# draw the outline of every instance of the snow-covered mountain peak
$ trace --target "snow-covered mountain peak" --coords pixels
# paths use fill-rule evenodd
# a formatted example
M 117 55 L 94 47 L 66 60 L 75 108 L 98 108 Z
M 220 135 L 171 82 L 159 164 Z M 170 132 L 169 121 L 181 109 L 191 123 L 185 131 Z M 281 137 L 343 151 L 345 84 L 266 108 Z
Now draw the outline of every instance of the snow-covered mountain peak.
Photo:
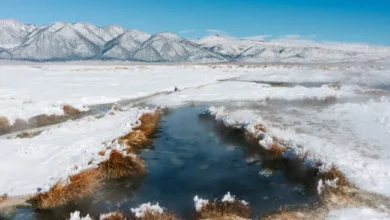
M 226 38 L 221 36 L 217 34 L 213 34 L 215 35 L 210 35 L 205 37 L 195 41 L 200 44 L 211 43 L 223 43 L 229 41 L 233 40 L 232 39 Z
M 151 38 L 156 39 L 163 39 L 176 40 L 180 40 L 184 39 L 179 36 L 171 32 L 161 32 L 159 33 L 158 33 L 152 36 Z
M 69 25 L 68 23 L 64 22 L 56 22 L 47 26 L 47 31 L 54 32 L 55 32 L 67 25 Z

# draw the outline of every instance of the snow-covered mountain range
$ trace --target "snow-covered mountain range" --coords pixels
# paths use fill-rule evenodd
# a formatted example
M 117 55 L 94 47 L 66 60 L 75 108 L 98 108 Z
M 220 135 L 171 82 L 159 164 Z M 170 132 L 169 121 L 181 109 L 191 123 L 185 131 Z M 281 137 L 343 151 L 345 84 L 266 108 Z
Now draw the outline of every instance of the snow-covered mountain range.
M 385 47 L 362 45 L 322 43 L 275 40 L 268 42 L 243 39 L 231 39 L 215 35 L 196 40 L 187 40 L 175 34 L 167 32 L 158 33 L 153 35 L 137 30 L 128 30 L 116 25 L 100 27 L 87 23 L 73 23 L 57 22 L 48 25 L 40 26 L 25 24 L 13 19 L 0 20 L 0 59 L 38 61 L 100 60 L 119 60 L 153 62 L 248 62 L 252 63 L 273 62 L 343 62 L 376 60 L 390 57 L 390 47 Z

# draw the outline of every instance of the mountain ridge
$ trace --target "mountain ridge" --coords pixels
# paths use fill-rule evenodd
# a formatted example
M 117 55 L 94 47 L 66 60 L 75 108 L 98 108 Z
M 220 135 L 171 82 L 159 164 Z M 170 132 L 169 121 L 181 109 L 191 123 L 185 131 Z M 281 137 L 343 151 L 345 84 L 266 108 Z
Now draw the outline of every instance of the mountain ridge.
M 151 62 L 192 62 L 196 63 L 213 62 L 244 62 L 253 63 L 276 62 L 346 62 L 376 60 L 390 57 L 390 47 L 344 44 L 325 44 L 312 42 L 270 41 L 262 41 L 228 38 L 217 35 L 213 35 L 194 40 L 189 40 L 170 32 L 163 32 L 152 34 L 137 30 L 127 30 L 118 25 L 108 25 L 101 27 L 89 23 L 81 22 L 72 23 L 62 22 L 55 22 L 51 24 L 39 26 L 24 24 L 14 19 L 0 19 L 0 59 L 34 61 L 38 62 L 51 61 L 96 60 L 117 60 Z

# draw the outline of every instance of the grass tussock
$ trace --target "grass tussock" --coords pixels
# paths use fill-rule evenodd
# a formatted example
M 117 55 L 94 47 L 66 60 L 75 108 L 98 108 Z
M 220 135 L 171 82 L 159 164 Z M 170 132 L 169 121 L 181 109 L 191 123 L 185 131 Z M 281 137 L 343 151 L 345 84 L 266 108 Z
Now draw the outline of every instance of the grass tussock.
M 69 119 L 69 116 L 65 115 L 49 115 L 43 114 L 41 115 L 35 116 L 29 119 L 28 122 L 32 127 L 38 127 L 52 125 L 58 123 L 63 122 Z
M 254 126 L 255 129 L 261 131 L 265 133 L 267 132 L 267 128 L 262 124 L 258 124 Z
M 351 186 L 351 184 L 343 173 L 334 165 L 332 165 L 327 171 L 320 173 L 319 173 L 318 177 L 323 180 L 332 180 L 337 179 L 337 183 L 336 181 L 337 186 L 343 187 L 347 187 Z
M 179 220 L 179 218 L 172 213 L 170 212 L 165 211 L 162 213 L 147 211 L 146 211 L 142 217 L 136 218 L 138 220 Z
M 313 219 L 309 217 L 307 213 L 300 212 L 294 211 L 287 211 L 281 210 L 267 215 L 265 215 L 260 217 L 259 219 L 264 220 L 300 220 Z
M 68 115 L 73 117 L 76 116 L 80 115 L 81 112 L 77 109 L 70 105 L 64 105 L 63 108 L 64 114 Z
M 143 114 L 139 119 L 140 123 L 140 125 L 132 129 L 134 130 L 125 135 L 119 138 L 118 137 L 118 142 L 127 146 L 128 147 L 127 152 L 129 153 L 143 149 L 150 141 L 157 128 L 160 116 L 159 110 L 154 113 L 147 113 Z
M 272 158 L 277 159 L 282 159 L 282 155 L 286 150 L 287 149 L 278 142 L 279 141 L 274 141 L 270 148 L 269 147 L 268 152 Z
M 5 133 L 10 131 L 11 130 L 11 126 L 8 119 L 6 117 L 0 116 L 0 133 Z
M 227 202 L 218 201 L 214 201 L 214 202 L 204 205 L 201 210 L 196 213 L 197 215 L 197 219 L 222 219 L 235 216 L 249 219 L 251 212 L 249 206 L 245 205 L 241 201 Z
M 132 152 L 142 149 L 143 147 L 149 143 L 149 140 L 145 133 L 140 131 L 133 131 L 119 138 L 118 141 L 121 145 L 122 144 L 126 145 L 129 153 Z
M 101 174 L 104 179 L 115 179 L 132 176 L 137 176 L 145 174 L 146 170 L 144 162 L 138 157 L 134 157 L 130 155 L 124 155 L 114 149 L 110 154 L 109 159 L 99 164 L 99 169 Z
M 25 139 L 26 138 L 32 138 L 37 136 L 39 135 L 44 131 L 37 131 L 33 132 L 24 132 L 17 134 L 15 138 Z
M 104 214 L 100 216 L 100 220 L 126 220 L 126 218 L 122 213 L 117 211 L 118 212 L 113 212 L 106 214 Z
M 145 133 L 146 136 L 150 137 L 156 130 L 159 121 L 160 115 L 159 111 L 155 111 L 154 113 L 146 113 L 142 115 L 139 119 L 141 123 L 142 124 L 134 128 L 132 129 L 134 130 L 138 130 L 144 133 Z
M 4 202 L 8 199 L 8 195 L 6 194 L 2 194 L 4 195 L 0 196 L 0 203 Z
M 95 190 L 100 187 L 101 183 L 100 179 L 100 175 L 97 169 L 88 169 L 69 177 L 69 183 L 65 184 L 61 181 L 58 181 L 49 191 L 37 194 L 29 201 L 34 208 L 41 209 L 48 209 L 57 207 L 68 203 L 74 201 L 79 200 L 85 197 L 92 196 Z

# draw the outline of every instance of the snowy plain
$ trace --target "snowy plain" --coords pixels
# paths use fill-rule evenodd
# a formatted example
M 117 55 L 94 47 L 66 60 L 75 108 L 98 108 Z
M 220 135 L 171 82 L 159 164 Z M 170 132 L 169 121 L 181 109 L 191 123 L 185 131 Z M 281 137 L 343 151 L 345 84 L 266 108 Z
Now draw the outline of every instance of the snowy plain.
M 66 181 L 69 176 L 88 168 L 95 167 L 102 161 L 107 159 L 109 152 L 102 156 L 98 155 L 99 151 L 105 150 L 108 144 L 117 138 L 131 131 L 132 127 L 136 126 L 138 119 L 145 110 L 134 108 L 130 108 L 123 112 L 116 112 L 115 115 L 108 114 L 99 119 L 91 116 L 75 121 L 69 121 L 59 125 L 50 128 L 44 131 L 39 135 L 31 139 L 0 139 L 1 150 L 0 155 L 1 166 L 0 171 L 1 178 L 0 185 L 1 190 L 0 194 L 6 194 L 9 196 L 18 196 L 32 194 L 38 191 L 46 191 L 59 180 Z M 115 144 L 110 147 L 121 150 L 121 146 Z
M 320 159 L 325 162 L 336 164 L 358 188 L 390 197 L 390 149 L 387 145 L 390 141 L 390 70 L 385 64 L 349 65 L 229 65 L 128 65 L 36 64 L 28 64 L 20 65 L 9 64 L 0 66 L 0 116 L 5 116 L 11 121 L 18 118 L 25 119 L 41 114 L 62 114 L 62 105 L 67 104 L 80 108 L 98 104 L 113 103 L 124 100 L 144 98 L 144 103 L 159 106 L 175 107 L 196 103 L 226 106 L 225 118 L 231 123 L 263 123 L 274 136 L 291 142 L 298 152 L 309 151 L 312 157 Z M 130 130 L 132 124 L 142 110 L 129 108 L 129 110 L 113 116 L 108 115 L 99 119 L 88 117 L 58 125 L 46 130 L 40 135 L 31 139 L 0 139 L 0 175 L 5 178 L 0 179 L 0 194 L 17 195 L 34 193 L 38 187 L 45 190 L 59 178 L 63 178 L 75 171 L 73 167 L 86 168 L 89 160 L 101 150 L 103 141 L 111 140 Z M 50 168 L 52 163 L 59 163 L 55 172 Z M 329 219 L 333 216 L 340 215 L 345 212 L 331 212 Z M 179 92 L 172 92 L 178 86 Z

